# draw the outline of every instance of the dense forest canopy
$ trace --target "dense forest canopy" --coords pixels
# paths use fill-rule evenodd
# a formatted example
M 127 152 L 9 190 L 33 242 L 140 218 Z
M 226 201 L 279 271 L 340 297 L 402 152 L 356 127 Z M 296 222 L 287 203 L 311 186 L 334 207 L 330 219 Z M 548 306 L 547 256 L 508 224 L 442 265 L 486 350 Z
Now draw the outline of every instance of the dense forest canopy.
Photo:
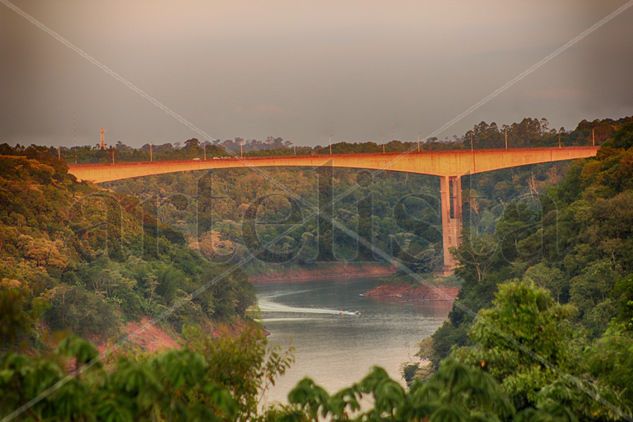
M 245 275 L 238 270 L 223 279 L 222 287 L 214 286 L 196 297 L 189 297 L 192 292 L 226 270 L 222 265 L 211 263 L 186 245 L 183 237 L 166 226 L 158 224 L 151 208 L 141 206 L 138 200 L 76 181 L 67 171 L 67 166 L 49 155 L 47 149 L 31 147 L 24 151 L 25 156 L 7 155 L 0 156 L 0 240 L 1 278 L 3 284 L 14 286 L 19 290 L 19 302 L 10 301 L 6 304 L 15 308 L 10 312 L 2 312 L 2 316 L 23 314 L 26 319 L 41 315 L 44 325 L 38 328 L 39 335 L 25 340 L 36 343 L 46 330 L 68 330 L 94 339 L 114 336 L 125 321 L 138 319 L 141 315 L 156 316 L 179 301 L 189 301 L 168 318 L 176 331 L 189 322 L 199 323 L 242 316 L 254 297 Z M 2 320 L 5 338 L 16 338 L 20 327 Z

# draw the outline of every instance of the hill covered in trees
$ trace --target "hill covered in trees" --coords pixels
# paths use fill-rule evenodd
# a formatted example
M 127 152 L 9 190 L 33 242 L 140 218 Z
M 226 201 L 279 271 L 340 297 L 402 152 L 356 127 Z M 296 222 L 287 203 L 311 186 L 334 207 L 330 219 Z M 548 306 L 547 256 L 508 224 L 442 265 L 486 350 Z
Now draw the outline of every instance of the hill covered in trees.
M 432 359 L 436 368 L 448 357 L 482 368 L 497 379 L 518 408 L 565 402 L 570 411 L 582 419 L 617 419 L 623 417 L 613 409 L 629 412 L 633 405 L 631 352 L 633 348 L 633 268 L 632 251 L 633 210 L 633 123 L 630 119 L 616 129 L 595 158 L 574 163 L 564 178 L 541 194 L 536 194 L 507 203 L 493 231 L 482 231 L 476 226 L 465 226 L 464 243 L 456 252 L 460 265 L 455 273 L 465 281 L 447 321 L 433 336 L 431 341 L 423 342 L 420 355 Z
M 573 304 L 578 310 L 577 320 L 591 337 L 600 336 L 618 311 L 616 292 L 622 292 L 615 284 L 633 274 L 633 261 L 631 257 L 633 221 L 631 213 L 633 203 L 632 166 L 633 124 L 629 122 L 616 132 L 612 138 L 602 146 L 596 159 L 583 160 L 573 164 L 564 178 L 541 195 L 535 195 L 507 204 L 492 233 L 476 233 L 477 227 L 465 227 L 471 231 L 465 233 L 463 245 L 456 251 L 461 264 L 456 273 L 466 281 L 459 300 L 445 328 L 436 334 L 437 343 L 447 345 L 437 347 L 438 356 L 443 357 L 450 343 L 462 344 L 466 341 L 465 330 L 471 323 L 473 314 L 460 308 L 476 311 L 490 304 L 497 284 L 505 280 L 525 276 L 550 291 L 557 301 Z
M 50 332 L 64 330 L 101 341 L 118 334 L 123 323 L 146 317 L 159 317 L 170 307 L 179 304 L 165 321 L 177 332 L 188 323 L 207 325 L 213 320 L 225 320 L 242 315 L 255 298 L 244 274 L 237 270 L 227 273 L 218 284 L 212 282 L 227 270 L 224 266 L 210 262 L 188 247 L 183 237 L 165 225 L 158 224 L 151 208 L 141 206 L 135 198 L 118 194 L 76 181 L 68 172 L 65 164 L 51 157 L 45 148 L 32 147 L 13 155 L 0 155 L 0 253 L 1 305 L 2 348 L 20 339 L 26 347 L 35 346 Z M 197 289 L 205 290 L 193 295 Z

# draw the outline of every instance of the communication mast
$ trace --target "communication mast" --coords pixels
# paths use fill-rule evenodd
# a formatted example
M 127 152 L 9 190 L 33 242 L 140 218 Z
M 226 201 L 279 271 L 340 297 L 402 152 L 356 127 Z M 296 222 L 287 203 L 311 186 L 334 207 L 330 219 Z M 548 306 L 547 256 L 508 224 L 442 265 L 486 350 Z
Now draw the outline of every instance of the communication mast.
M 106 149 L 105 138 L 104 134 L 105 134 L 104 128 L 101 128 L 100 131 L 100 142 L 99 146 L 101 150 L 105 150 Z

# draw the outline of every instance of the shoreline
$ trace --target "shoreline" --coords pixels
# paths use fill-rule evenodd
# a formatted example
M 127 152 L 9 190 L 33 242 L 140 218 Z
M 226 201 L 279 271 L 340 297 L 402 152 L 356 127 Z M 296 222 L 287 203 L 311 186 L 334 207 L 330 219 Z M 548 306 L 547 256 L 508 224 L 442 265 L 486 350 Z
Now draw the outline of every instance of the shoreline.
M 392 277 L 398 271 L 394 266 L 375 264 L 346 264 L 334 264 L 327 267 L 321 266 L 298 268 L 255 275 L 249 275 L 249 282 L 255 285 L 278 284 L 299 284 L 322 281 L 327 282 L 343 282 L 360 279 L 371 279 Z M 384 280 L 384 282 L 362 294 L 364 296 L 385 303 L 411 303 L 432 302 L 452 304 L 460 292 L 460 287 L 443 285 L 434 283 L 422 284 L 412 284 L 404 282 Z
M 392 266 L 376 264 L 335 264 L 327 267 L 316 266 L 312 268 L 308 267 L 255 275 L 249 275 L 249 280 L 253 285 L 272 284 L 298 284 L 319 281 L 346 281 L 361 278 L 374 278 L 389 277 L 396 273 L 396 268 Z
M 448 302 L 452 303 L 456 298 L 460 291 L 460 287 L 441 286 L 428 284 L 426 285 L 413 285 L 402 283 L 382 284 L 364 293 L 364 296 L 383 302 L 394 303 L 411 303 L 432 301 L 435 302 Z

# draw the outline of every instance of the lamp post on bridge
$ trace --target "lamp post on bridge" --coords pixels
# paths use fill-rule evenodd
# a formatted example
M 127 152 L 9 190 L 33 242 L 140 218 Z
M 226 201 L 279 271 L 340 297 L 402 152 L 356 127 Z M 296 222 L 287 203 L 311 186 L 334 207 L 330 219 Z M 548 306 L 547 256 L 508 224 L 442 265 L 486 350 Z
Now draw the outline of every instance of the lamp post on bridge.
M 472 164 L 473 172 L 475 168 L 475 162 L 474 143 L 474 133 L 471 133 L 470 139 L 471 141 L 471 148 Z

